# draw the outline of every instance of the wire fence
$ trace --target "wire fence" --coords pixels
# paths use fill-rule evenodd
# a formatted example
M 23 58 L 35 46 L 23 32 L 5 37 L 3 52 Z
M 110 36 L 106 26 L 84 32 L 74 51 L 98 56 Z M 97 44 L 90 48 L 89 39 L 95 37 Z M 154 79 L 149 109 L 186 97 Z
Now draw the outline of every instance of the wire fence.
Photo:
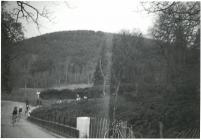
M 79 130 L 76 129 L 76 128 L 69 126 L 62 122 L 56 122 L 52 120 L 54 119 L 49 118 L 48 120 L 44 120 L 33 116 L 30 116 L 28 119 L 33 122 L 39 125 L 40 126 L 45 128 L 53 132 L 55 132 L 55 133 L 68 138 L 78 138 L 79 136 Z
M 115 123 L 113 127 L 111 128 L 109 128 L 109 120 L 105 118 L 93 117 L 94 118 L 90 118 L 89 133 L 89 138 L 135 138 L 134 134 L 132 133 L 132 129 L 128 128 L 126 122 Z M 49 119 L 42 119 L 31 115 L 28 119 L 34 123 L 35 123 L 40 126 L 47 129 L 48 130 L 60 135 L 64 137 L 71 138 L 79 138 L 79 133 L 80 133 L 78 129 L 74 127 L 70 126 L 65 123 L 65 119 L 63 120 L 55 121 L 55 119 L 50 117 L 47 118 Z M 109 136 L 110 131 L 111 132 L 114 134 L 111 136 Z
M 112 126 L 109 126 L 110 122 L 109 120 L 105 118 L 101 118 L 95 117 L 96 118 L 91 118 L 90 123 L 89 139 L 90 138 L 135 138 L 135 136 L 131 128 L 127 126 L 127 122 L 125 121 L 114 121 L 112 124 Z

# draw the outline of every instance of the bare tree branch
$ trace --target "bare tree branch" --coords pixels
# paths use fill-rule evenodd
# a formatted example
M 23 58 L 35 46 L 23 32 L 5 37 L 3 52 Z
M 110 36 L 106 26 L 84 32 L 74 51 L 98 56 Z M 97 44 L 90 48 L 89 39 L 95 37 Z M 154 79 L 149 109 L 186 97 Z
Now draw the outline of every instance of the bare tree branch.
M 17 5 L 18 7 L 14 9 L 13 15 L 16 16 L 16 21 L 17 23 L 20 18 L 25 18 L 28 23 L 30 20 L 35 24 L 36 24 L 38 30 L 40 29 L 39 18 L 40 17 L 48 19 L 50 21 L 51 21 L 48 16 L 48 12 L 44 7 L 42 11 L 38 11 L 40 10 L 38 9 L 27 2 L 23 1 L 17 1 Z

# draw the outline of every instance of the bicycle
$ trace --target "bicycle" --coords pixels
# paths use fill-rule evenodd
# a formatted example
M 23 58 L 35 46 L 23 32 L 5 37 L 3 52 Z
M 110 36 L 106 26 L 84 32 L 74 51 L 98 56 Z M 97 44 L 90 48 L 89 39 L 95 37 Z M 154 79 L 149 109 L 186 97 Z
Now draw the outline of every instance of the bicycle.
M 110 128 L 105 132 L 104 137 L 104 138 L 108 138 L 107 137 L 110 136 L 109 138 L 137 138 L 135 137 L 139 138 L 143 138 L 143 135 L 139 132 L 133 132 L 132 127 L 122 126 L 122 121 L 117 121 L 116 119 L 112 124 L 112 128 Z
M 29 116 L 29 112 L 30 108 L 29 105 L 26 105 L 25 114 L 25 116 Z
M 127 129 L 128 128 L 123 128 L 121 125 L 121 121 L 119 121 L 115 120 L 112 124 L 112 128 L 110 128 L 105 132 L 104 137 L 105 138 L 110 134 L 111 134 L 110 137 L 111 138 L 124 138 L 127 136 L 124 136 L 122 132 L 122 127 L 123 129 Z
M 17 121 L 17 114 L 13 114 L 11 117 L 11 121 L 13 128 L 14 126 Z
M 22 113 L 20 111 L 17 117 L 18 123 L 22 117 Z

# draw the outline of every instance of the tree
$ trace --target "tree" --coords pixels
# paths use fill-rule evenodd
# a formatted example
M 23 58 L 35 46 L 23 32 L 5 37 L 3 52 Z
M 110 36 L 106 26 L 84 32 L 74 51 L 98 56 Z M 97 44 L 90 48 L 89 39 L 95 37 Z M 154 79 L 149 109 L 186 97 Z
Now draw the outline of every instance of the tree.
M 98 60 L 96 68 L 94 75 L 94 85 L 103 85 L 103 94 L 105 97 L 106 93 L 105 89 L 106 87 L 106 72 L 107 60 L 108 62 L 106 55 L 106 46 L 102 46 L 102 49 L 100 54 L 100 58 Z
M 142 36 L 140 33 L 132 34 L 128 32 L 122 32 L 121 34 L 115 35 L 114 34 L 113 41 L 112 53 L 112 57 L 111 74 L 112 72 L 111 79 L 111 91 L 110 96 L 109 111 L 109 115 L 111 124 L 116 123 L 117 119 L 117 117 L 116 113 L 118 109 L 117 105 L 118 101 L 118 95 L 123 93 L 119 93 L 120 87 L 123 84 L 128 84 L 137 83 L 137 73 L 135 73 L 136 67 L 137 67 L 136 63 L 136 59 L 138 48 L 140 45 L 141 47 L 142 40 Z M 113 125 L 110 125 L 110 130 L 115 129 Z M 110 136 L 114 136 L 113 132 L 111 130 Z
M 24 18 L 28 21 L 31 19 L 37 26 L 39 30 L 39 25 L 38 20 L 39 16 L 46 17 L 47 19 L 47 14 L 44 9 L 42 13 L 37 9 L 27 2 L 19 1 L 15 2 L 17 3 L 17 7 L 14 9 L 10 11 L 7 8 L 7 6 L 8 2 L 2 1 L 1 4 L 1 12 L 2 10 L 1 17 L 1 22 L 2 28 L 1 32 L 2 36 L 2 45 L 1 43 L 2 49 L 2 90 L 5 91 L 10 92 L 12 88 L 11 84 L 10 67 L 11 62 L 18 57 L 22 55 L 23 54 L 16 53 L 14 47 L 13 49 L 14 44 L 15 44 L 24 39 L 24 34 L 22 30 L 22 24 L 17 20 L 20 18 Z
M 112 60 L 113 58 L 112 75 L 113 73 L 112 78 L 113 85 L 117 84 L 118 86 L 119 81 L 124 82 L 122 83 L 127 83 L 135 81 L 137 84 L 137 63 L 136 61 L 138 56 L 141 55 L 140 52 L 140 46 L 142 45 L 143 39 L 142 34 L 140 33 L 136 33 L 132 34 L 130 33 L 122 32 L 121 34 L 116 36 L 113 43 L 114 44 L 113 51 L 113 55 L 114 53 Z
M 170 69 L 170 73 L 175 75 L 176 76 L 171 76 L 169 77 L 174 77 L 179 75 L 182 74 L 181 70 L 183 70 L 186 64 L 187 59 L 186 56 L 189 51 L 187 51 L 193 47 L 199 31 L 200 19 L 200 3 L 198 2 L 153 2 L 152 4 L 152 8 L 147 11 L 152 12 L 157 12 L 158 14 L 158 19 L 153 29 L 153 37 L 158 41 L 156 41 L 160 46 L 166 58 L 168 65 L 168 69 Z M 177 85 L 175 82 L 173 85 Z M 177 81 L 176 79 L 172 81 Z
M 144 8 L 149 12 L 158 14 L 158 18 L 152 31 L 153 36 L 157 43 L 160 47 L 167 64 L 166 71 L 167 77 L 166 88 L 164 94 L 164 104 L 167 104 L 166 108 L 160 112 L 163 119 L 162 119 L 166 124 L 167 129 L 173 127 L 178 131 L 189 128 L 199 128 L 196 124 L 199 119 L 199 91 L 199 80 L 196 79 L 199 77 L 199 50 L 194 49 L 195 45 L 199 48 L 200 45 L 197 41 L 200 36 L 198 32 L 200 31 L 200 2 L 151 2 L 151 9 Z M 176 117 L 174 118 L 174 122 L 170 123 L 172 119 L 173 112 Z M 190 109 L 189 106 L 194 106 L 195 109 Z M 168 90 L 172 88 L 172 91 Z M 178 113 L 177 110 L 181 110 Z M 189 125 L 187 127 L 186 123 Z
M 101 70 L 102 67 L 100 67 L 100 62 L 98 62 L 96 66 L 96 71 L 95 69 L 93 81 L 95 86 L 100 85 L 103 83 L 103 79 L 104 79 L 102 75 Z
M 32 21 L 37 27 L 39 31 L 40 26 L 39 19 L 40 17 L 48 19 L 50 21 L 49 17 L 49 13 L 45 7 L 44 6 L 42 11 L 41 11 L 35 7 L 30 4 L 29 2 L 21 1 L 17 1 L 16 4 L 17 4 L 16 8 L 14 8 L 12 12 L 11 12 L 14 17 L 16 20 L 17 23 L 18 21 L 18 19 L 26 19 L 27 23 L 28 22 Z
M 200 23 L 200 2 L 152 2 L 149 7 L 147 7 L 144 9 L 150 13 L 157 13 L 158 15 L 158 19 L 155 23 L 155 25 L 153 31 L 153 37 L 158 40 L 161 40 L 167 42 L 174 42 L 176 38 L 176 31 L 182 26 L 184 33 L 185 38 L 188 44 L 187 43 L 188 46 L 192 45 L 192 43 L 195 37 L 195 35 L 199 27 Z
M 160 46 L 164 56 L 166 58 L 167 62 L 168 78 L 170 83 L 177 89 L 178 82 L 178 78 L 174 79 L 170 77 L 180 77 L 180 81 L 183 75 L 182 75 L 185 70 L 187 58 L 187 54 L 192 47 L 195 46 L 194 44 L 199 32 L 200 28 L 200 2 L 152 2 L 150 8 L 149 6 L 150 9 L 145 8 L 148 12 L 153 13 L 157 13 L 158 15 L 158 20 L 157 20 L 153 29 L 152 32 L 154 39 L 156 39 L 156 43 Z
M 10 92 L 11 91 L 10 74 L 10 65 L 11 61 L 16 57 L 12 55 L 12 50 L 11 46 L 15 43 L 23 39 L 24 37 L 24 35 L 22 31 L 22 27 L 21 23 L 15 22 L 14 18 L 12 18 L 10 14 L 6 11 L 4 5 L 5 7 L 6 2 L 2 2 L 1 10 L 2 10 L 1 16 L 1 20 L 2 30 L 1 29 L 2 39 L 1 37 L 2 42 L 1 47 L 2 45 L 2 54 L 1 52 L 2 58 L 2 91 Z

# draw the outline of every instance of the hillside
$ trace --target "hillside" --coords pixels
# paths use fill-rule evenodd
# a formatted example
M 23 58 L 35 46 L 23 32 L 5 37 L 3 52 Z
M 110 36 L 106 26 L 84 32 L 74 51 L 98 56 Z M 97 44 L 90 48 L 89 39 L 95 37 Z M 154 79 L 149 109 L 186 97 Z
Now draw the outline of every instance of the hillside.
M 34 115 L 43 119 L 48 119 L 48 116 L 52 116 L 52 118 L 62 118 L 68 116 L 68 118 L 74 118 L 77 116 L 103 117 L 108 117 L 114 119 L 127 121 L 127 125 L 132 126 L 133 132 L 139 132 L 143 138 L 158 138 L 161 125 L 163 125 L 163 133 L 165 138 L 185 137 L 183 134 L 187 132 L 190 137 L 189 132 L 193 133 L 195 137 L 199 137 L 200 110 L 199 73 L 200 55 L 198 49 L 192 48 L 177 51 L 176 49 L 169 44 L 163 44 L 164 48 L 160 48 L 157 44 L 158 42 L 141 37 L 137 37 L 132 35 L 113 35 L 112 62 L 112 69 L 110 95 L 110 100 L 108 100 L 107 96 L 103 96 L 102 87 L 104 79 L 102 78 L 99 65 L 96 65 L 96 70 L 94 74 L 95 80 L 94 87 L 85 89 L 79 89 L 74 91 L 68 90 L 48 90 L 41 93 L 41 99 L 52 101 L 52 99 L 63 99 L 64 102 L 60 104 L 54 104 L 48 107 L 43 107 L 33 112 Z M 74 102 L 68 103 L 65 99 L 75 99 L 76 98 L 75 94 L 78 94 L 82 97 L 87 95 L 89 100 L 82 100 L 79 102 Z M 104 59 L 105 53 L 103 48 L 101 55 L 103 70 L 106 74 L 104 66 L 108 64 L 107 59 Z M 174 63 L 182 56 L 178 55 L 181 51 L 185 52 L 185 63 Z M 107 105 L 108 101 L 110 103 L 109 108 Z
M 48 90 L 41 92 L 41 100 L 49 101 L 61 99 L 70 100 L 75 99 L 78 93 L 81 97 L 86 94 L 89 98 L 89 100 L 80 104 L 74 103 L 70 104 L 66 103 L 57 105 L 49 108 L 42 108 L 34 113 L 39 114 L 44 118 L 56 111 L 61 117 L 66 116 L 65 113 L 70 112 L 69 117 L 75 117 L 77 112 L 81 112 L 86 116 L 93 116 L 100 117 L 105 116 L 107 111 L 106 106 L 109 101 L 104 98 L 102 90 L 102 86 L 104 82 L 99 64 L 101 62 L 103 73 L 107 74 L 107 66 L 109 59 L 106 60 L 107 52 L 112 44 L 112 59 L 110 80 L 111 88 L 110 87 L 111 94 L 110 115 L 116 113 L 116 119 L 126 120 L 131 127 L 132 124 L 134 131 L 138 131 L 145 137 L 159 137 L 159 122 L 162 122 L 164 126 L 164 136 L 170 138 L 190 130 L 197 130 L 199 127 L 200 94 L 199 90 L 200 84 L 199 80 L 200 71 L 199 67 L 200 61 L 200 55 L 199 50 L 195 47 L 177 50 L 180 45 L 175 46 L 161 42 L 164 48 L 158 46 L 156 41 L 139 36 L 128 34 L 114 34 L 111 43 L 106 48 L 106 39 L 107 33 L 88 31 L 72 31 L 70 32 L 59 32 L 45 35 L 29 39 L 19 43 L 15 48 L 13 55 L 18 54 L 22 54 L 12 64 L 12 75 L 14 86 L 33 88 L 52 88 L 58 86 L 62 87 L 68 84 L 94 83 L 94 87 L 83 89 L 79 89 L 74 91 L 68 90 Z M 184 58 L 184 61 L 178 61 Z
M 12 76 L 12 81 L 14 86 L 23 87 L 32 87 L 30 88 L 39 87 L 43 87 L 41 88 L 56 86 L 62 86 L 67 84 L 78 83 L 92 83 L 93 73 L 94 73 L 97 60 L 100 54 L 100 50 L 104 47 L 104 42 L 105 40 L 103 32 L 85 31 L 64 31 L 62 32 L 57 32 L 31 38 L 18 43 L 13 50 L 13 55 L 20 55 L 13 62 L 11 66 Z

